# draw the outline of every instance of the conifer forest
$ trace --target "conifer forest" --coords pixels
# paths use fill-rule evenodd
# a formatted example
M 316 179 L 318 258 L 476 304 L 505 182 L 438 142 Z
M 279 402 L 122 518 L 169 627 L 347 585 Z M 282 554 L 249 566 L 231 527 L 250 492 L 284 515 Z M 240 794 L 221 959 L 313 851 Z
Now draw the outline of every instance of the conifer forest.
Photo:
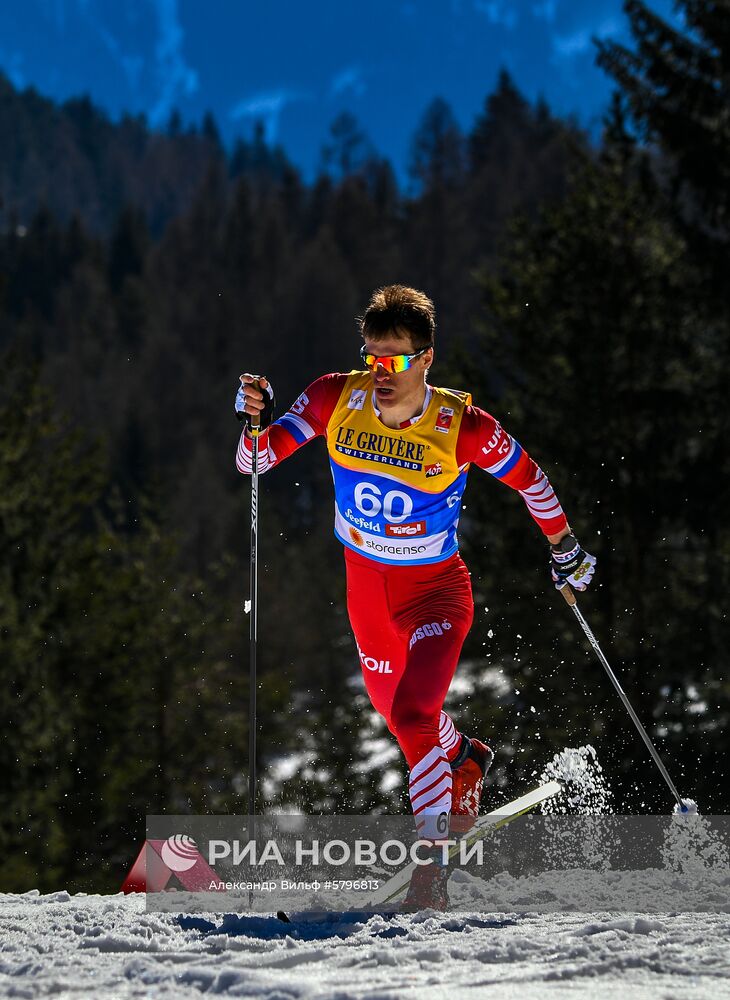
M 143 840 L 145 814 L 247 812 L 249 481 L 234 468 L 240 428 L 232 406 L 241 371 L 264 373 L 275 386 L 278 415 L 321 373 L 360 368 L 357 323 L 374 288 L 397 282 L 424 290 L 437 305 L 435 384 L 467 390 L 517 438 L 547 473 L 583 546 L 598 557 L 596 580 L 580 605 L 678 785 L 691 789 L 705 813 L 729 812 L 730 690 L 727 604 L 730 593 L 730 10 L 727 4 L 681 0 L 687 31 L 672 30 L 640 0 L 628 0 L 632 43 L 597 42 L 596 59 L 615 87 L 599 138 L 526 97 L 505 71 L 467 131 L 437 94 L 412 136 L 408 178 L 400 180 L 349 113 L 333 120 L 316 177 L 306 181 L 282 148 L 267 144 L 262 130 L 228 148 L 211 116 L 190 127 L 173 114 L 165 130 L 152 130 L 141 116 L 113 121 L 84 97 L 57 104 L 0 76 L 0 659 L 1 887 L 115 892 Z M 341 546 L 332 535 L 332 484 L 323 442 L 318 439 L 260 480 L 257 809 L 322 813 L 406 811 L 405 761 L 367 700 L 347 616 Z M 557 750 L 592 743 L 612 788 L 616 813 L 667 812 L 667 790 L 568 608 L 550 583 L 547 546 L 517 495 L 474 468 L 465 497 L 459 541 L 472 577 L 476 615 L 447 705 L 461 728 L 489 740 L 498 752 L 488 792 L 492 806 L 520 794 Z

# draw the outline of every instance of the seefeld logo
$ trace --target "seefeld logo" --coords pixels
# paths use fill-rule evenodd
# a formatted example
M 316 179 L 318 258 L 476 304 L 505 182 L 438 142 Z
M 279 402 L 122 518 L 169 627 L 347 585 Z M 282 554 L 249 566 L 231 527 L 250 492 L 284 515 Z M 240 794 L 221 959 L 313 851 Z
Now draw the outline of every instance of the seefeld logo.
M 193 839 L 185 835 L 173 835 L 166 840 L 162 846 L 160 854 L 162 860 L 172 872 L 185 872 L 194 867 L 200 856 L 196 843 Z

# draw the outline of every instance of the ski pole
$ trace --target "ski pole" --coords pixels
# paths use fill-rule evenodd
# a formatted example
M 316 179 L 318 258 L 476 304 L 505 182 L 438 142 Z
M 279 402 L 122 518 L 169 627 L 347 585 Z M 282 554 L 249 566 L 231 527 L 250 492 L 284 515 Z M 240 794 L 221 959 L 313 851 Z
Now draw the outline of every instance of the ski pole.
M 257 542 L 258 516 L 258 440 L 260 429 L 260 417 L 258 413 L 251 415 L 250 430 L 252 441 L 251 508 L 250 559 L 250 609 L 249 632 L 249 769 L 248 804 L 249 824 L 251 828 L 251 839 L 255 839 L 254 829 L 256 809 L 257 775 L 256 770 L 256 731 L 257 715 L 256 706 L 257 684 Z
M 656 749 L 623 690 L 619 681 L 609 664 L 601 649 L 597 640 L 579 608 L 575 594 L 569 584 L 565 583 L 559 590 L 566 601 L 571 608 L 609 677 L 664 779 L 678 803 L 680 812 L 685 813 L 689 811 L 687 806 L 681 798 Z

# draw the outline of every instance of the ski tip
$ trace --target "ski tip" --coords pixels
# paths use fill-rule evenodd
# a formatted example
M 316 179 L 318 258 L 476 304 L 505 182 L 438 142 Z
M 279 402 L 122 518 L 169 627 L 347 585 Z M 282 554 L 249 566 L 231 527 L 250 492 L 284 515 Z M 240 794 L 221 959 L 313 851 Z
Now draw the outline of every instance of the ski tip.
M 541 787 L 546 793 L 553 794 L 557 794 L 563 790 L 563 782 L 556 780 L 551 780 Z
M 276 915 L 279 920 L 287 924 L 292 923 L 286 912 L 279 910 Z
M 535 788 L 509 803 L 501 805 L 480 817 L 482 821 L 491 818 L 496 820 L 504 816 L 512 816 L 517 815 L 562 792 L 564 787 L 560 781 L 552 780 Z

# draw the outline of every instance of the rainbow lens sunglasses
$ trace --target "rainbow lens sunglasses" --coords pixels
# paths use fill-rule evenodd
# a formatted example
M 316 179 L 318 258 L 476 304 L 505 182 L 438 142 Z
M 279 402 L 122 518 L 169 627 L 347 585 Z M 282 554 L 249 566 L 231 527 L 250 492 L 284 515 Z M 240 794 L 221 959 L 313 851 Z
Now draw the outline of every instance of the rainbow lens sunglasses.
M 388 356 L 378 356 L 373 354 L 367 353 L 365 345 L 362 345 L 360 352 L 361 359 L 367 368 L 372 372 L 376 372 L 379 365 L 387 372 L 394 374 L 400 373 L 410 368 L 414 360 L 430 349 L 428 346 L 411 355 L 403 354 Z

